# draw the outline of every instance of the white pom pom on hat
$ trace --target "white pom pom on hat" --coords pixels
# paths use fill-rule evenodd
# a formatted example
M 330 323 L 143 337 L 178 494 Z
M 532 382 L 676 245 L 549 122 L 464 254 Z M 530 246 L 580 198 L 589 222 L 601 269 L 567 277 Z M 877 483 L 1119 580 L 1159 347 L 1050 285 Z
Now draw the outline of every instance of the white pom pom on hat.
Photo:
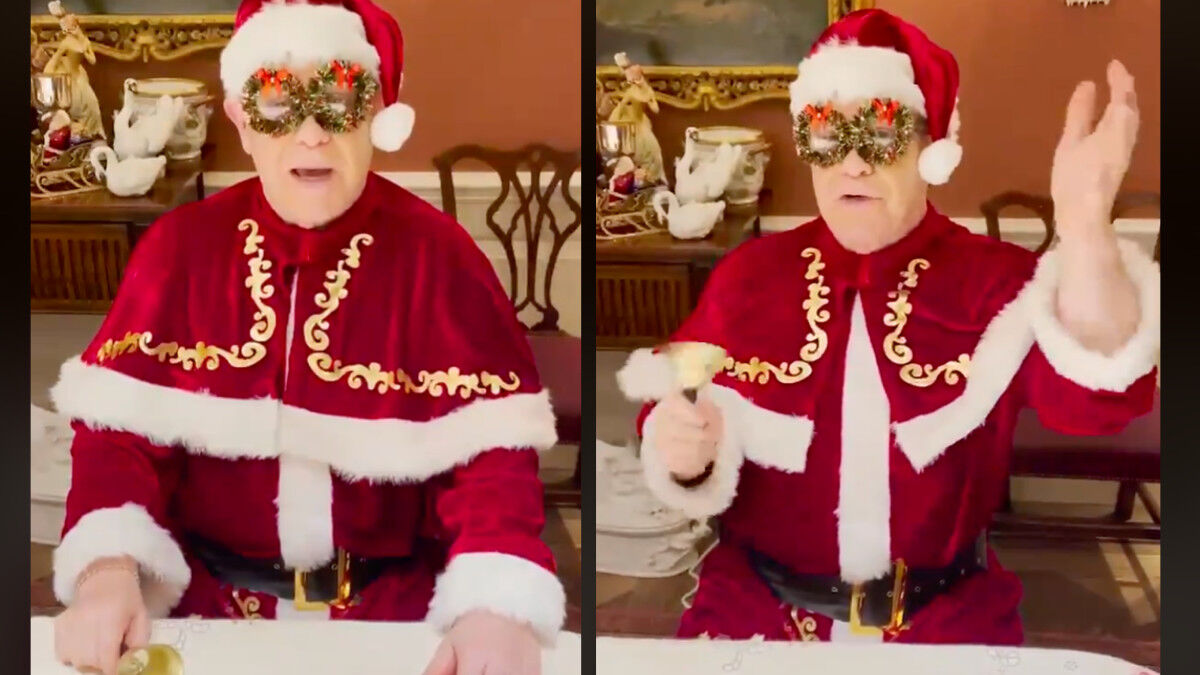
M 958 106 L 956 101 L 949 125 L 948 133 L 945 137 L 935 141 L 921 151 L 918 162 L 918 169 L 921 176 L 926 182 L 932 185 L 941 185 L 946 183 L 961 161 L 963 149 L 958 142 L 958 133 L 959 119 Z

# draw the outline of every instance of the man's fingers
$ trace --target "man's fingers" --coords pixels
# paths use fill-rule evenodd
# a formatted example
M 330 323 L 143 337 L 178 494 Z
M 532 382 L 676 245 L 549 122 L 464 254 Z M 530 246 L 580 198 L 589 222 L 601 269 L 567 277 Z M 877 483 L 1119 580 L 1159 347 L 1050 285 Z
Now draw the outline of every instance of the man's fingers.
M 110 625 L 98 632 L 95 647 L 95 665 L 106 675 L 116 675 L 116 668 L 120 654 L 121 640 L 125 631 Z
M 124 644 L 129 650 L 140 648 L 148 645 L 151 633 L 151 623 L 147 612 L 143 611 L 139 611 L 131 622 L 123 637 Z
M 1091 131 L 1091 123 L 1095 108 L 1096 86 L 1094 82 L 1086 81 L 1080 83 L 1073 92 L 1068 104 L 1063 134 L 1060 144 L 1074 143 L 1085 137 Z
M 1107 75 L 1112 100 L 1136 107 L 1136 96 L 1134 88 L 1134 78 L 1120 61 L 1114 59 L 1108 64 Z
M 443 639 L 424 672 L 423 675 L 455 675 L 456 665 L 455 653 L 451 644 L 448 640 Z
M 662 441 L 670 444 L 674 444 L 690 446 L 698 445 L 710 440 L 708 435 L 701 429 L 685 427 L 667 431 L 662 438 Z
M 706 421 L 700 414 L 695 405 L 682 399 L 674 400 L 666 406 L 664 411 L 669 418 L 678 425 L 697 428 L 702 428 L 706 425 Z

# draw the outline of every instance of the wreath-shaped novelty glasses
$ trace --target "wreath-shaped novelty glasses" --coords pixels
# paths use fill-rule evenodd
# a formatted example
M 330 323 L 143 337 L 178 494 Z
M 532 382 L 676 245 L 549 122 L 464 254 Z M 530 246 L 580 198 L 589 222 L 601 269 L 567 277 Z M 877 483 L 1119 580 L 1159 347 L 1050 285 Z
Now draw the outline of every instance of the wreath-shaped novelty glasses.
M 281 136 L 293 132 L 310 114 L 327 132 L 338 133 L 353 131 L 366 117 L 379 87 L 378 80 L 358 64 L 336 60 L 321 67 L 305 85 L 286 68 L 261 68 L 248 79 L 243 89 L 242 106 L 248 116 L 250 127 L 258 132 L 274 136 Z
M 909 107 L 894 100 L 876 98 L 863 105 L 850 120 L 827 102 L 819 108 L 810 104 L 799 114 L 794 117 L 793 131 L 797 152 L 803 161 L 826 167 L 840 163 L 852 150 L 856 150 L 862 159 L 872 165 L 891 165 L 903 154 L 914 137 L 917 126 L 917 116 Z

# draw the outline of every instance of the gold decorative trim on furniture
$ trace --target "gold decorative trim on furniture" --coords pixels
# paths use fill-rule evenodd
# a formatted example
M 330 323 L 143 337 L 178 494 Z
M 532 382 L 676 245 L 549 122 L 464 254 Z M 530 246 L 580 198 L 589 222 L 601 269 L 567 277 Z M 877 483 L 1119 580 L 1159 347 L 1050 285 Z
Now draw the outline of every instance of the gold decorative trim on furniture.
M 679 109 L 728 110 L 766 100 L 788 100 L 788 86 L 797 76 L 797 65 L 763 65 L 659 66 L 646 65 L 642 69 L 659 102 Z M 620 68 L 614 65 L 596 67 L 597 88 L 602 96 L 620 91 L 624 85 L 624 77 Z M 828 20 L 831 24 L 850 12 L 874 7 L 874 0 L 828 0 Z
M 231 14 L 142 16 L 136 15 L 81 15 L 77 16 L 96 52 L 121 61 L 150 60 L 169 61 L 205 50 L 222 48 L 232 36 L 235 16 Z M 61 35 L 57 19 L 49 15 L 31 15 L 31 42 L 50 48 L 56 47 Z

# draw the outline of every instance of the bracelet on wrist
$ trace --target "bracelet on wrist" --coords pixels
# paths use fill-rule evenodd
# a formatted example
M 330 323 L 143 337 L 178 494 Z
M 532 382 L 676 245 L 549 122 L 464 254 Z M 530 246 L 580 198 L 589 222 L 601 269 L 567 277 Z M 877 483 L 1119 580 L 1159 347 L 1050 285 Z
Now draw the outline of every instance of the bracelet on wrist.
M 135 582 L 140 582 L 139 566 L 136 561 L 116 560 L 111 560 L 107 561 L 99 562 L 94 563 L 87 568 L 77 577 L 75 585 L 76 591 L 89 579 L 96 574 L 100 572 L 117 569 L 126 571 L 133 575 Z

